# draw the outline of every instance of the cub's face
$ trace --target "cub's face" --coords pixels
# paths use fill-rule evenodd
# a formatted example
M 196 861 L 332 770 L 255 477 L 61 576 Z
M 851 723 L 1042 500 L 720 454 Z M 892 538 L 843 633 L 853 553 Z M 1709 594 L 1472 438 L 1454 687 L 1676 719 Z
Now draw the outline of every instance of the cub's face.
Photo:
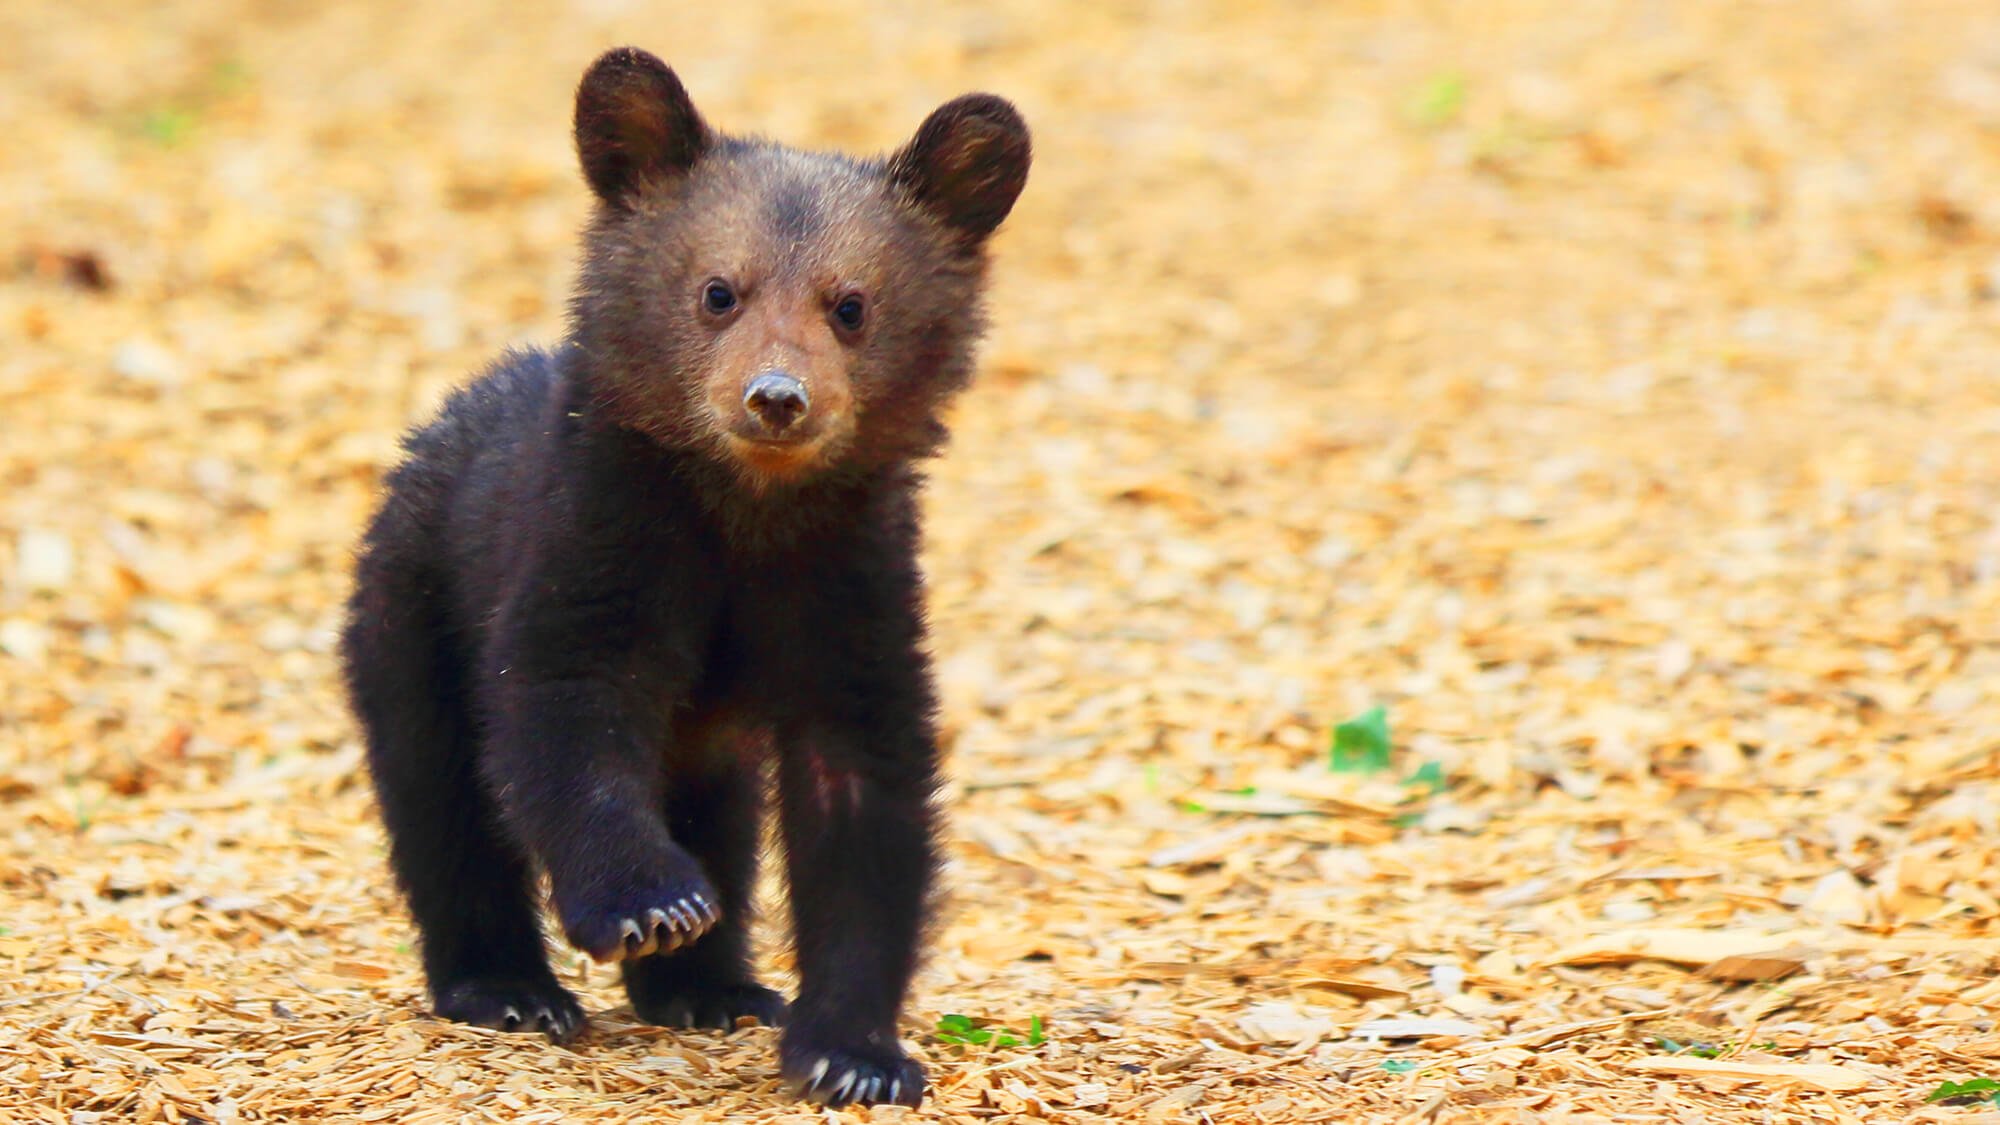
M 590 68 L 579 91 L 576 130 L 584 171 L 600 201 L 572 314 L 577 340 L 589 354 L 599 393 L 620 420 L 662 442 L 711 456 L 753 489 L 808 479 L 835 467 L 883 463 L 927 454 L 938 442 L 937 408 L 967 379 L 988 239 L 1025 183 L 1030 150 L 1026 128 L 1008 103 L 982 94 L 959 99 L 933 113 L 910 144 L 885 161 L 863 161 L 713 135 L 698 117 L 673 73 L 651 56 L 631 50 L 610 52 Z

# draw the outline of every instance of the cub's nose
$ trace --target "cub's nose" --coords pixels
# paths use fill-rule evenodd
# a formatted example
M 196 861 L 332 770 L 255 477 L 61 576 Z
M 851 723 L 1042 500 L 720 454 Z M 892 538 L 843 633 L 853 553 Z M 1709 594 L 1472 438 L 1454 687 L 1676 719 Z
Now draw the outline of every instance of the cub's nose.
M 769 434 L 776 436 L 782 434 L 807 413 L 809 406 L 809 396 L 803 384 L 784 372 L 766 372 L 755 377 L 748 385 L 744 399 L 744 406 Z

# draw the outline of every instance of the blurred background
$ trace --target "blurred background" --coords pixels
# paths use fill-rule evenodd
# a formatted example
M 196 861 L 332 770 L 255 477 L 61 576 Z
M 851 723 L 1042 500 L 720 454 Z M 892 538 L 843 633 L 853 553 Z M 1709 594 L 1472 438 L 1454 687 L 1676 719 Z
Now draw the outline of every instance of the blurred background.
M 782 1116 L 761 1031 L 722 1043 L 635 1027 L 605 975 L 578 969 L 600 1029 L 579 1055 L 430 1023 L 330 655 L 353 544 L 399 434 L 502 346 L 556 340 L 586 201 L 567 133 L 575 79 L 600 49 L 631 42 L 667 58 L 713 125 L 809 146 L 885 152 L 947 97 L 980 88 L 1013 98 L 1035 129 L 1035 171 L 995 250 L 993 332 L 931 489 L 928 564 L 956 812 L 953 907 L 910 1016 L 944 1111 L 1283 1120 L 1366 1113 L 1625 1113 L 1670 1094 L 1722 1121 L 1750 1111 L 1717 1080 L 1644 1069 L 1664 1041 L 1755 1045 L 1771 1065 L 1832 1065 L 1862 1084 L 1841 1103 L 1908 1120 L 1938 1079 L 1980 1074 L 2000 1042 L 1975 1022 L 1995 995 L 1994 757 L 2000 733 L 2000 12 L 1977 2 L 1297 2 L 741 4 L 0 3 L 0 966 L 0 1108 L 211 1120 L 472 1113 L 504 1074 L 510 1114 L 588 1121 L 687 1105 Z M 1754 990 L 1692 974 L 1726 939 L 1801 933 L 1812 951 Z M 925 1032 L 949 1013 L 1051 1028 L 1052 1042 L 974 1061 Z M 1439 1018 L 1407 1072 L 1355 1028 L 1382 1019 Z M 1588 944 L 1696 930 L 1707 953 L 1648 961 Z M 1806 1120 L 1833 1095 L 1806 1082 L 1753 1105 Z M 1604 1026 L 1531 1055 L 1511 1036 L 1594 1018 Z

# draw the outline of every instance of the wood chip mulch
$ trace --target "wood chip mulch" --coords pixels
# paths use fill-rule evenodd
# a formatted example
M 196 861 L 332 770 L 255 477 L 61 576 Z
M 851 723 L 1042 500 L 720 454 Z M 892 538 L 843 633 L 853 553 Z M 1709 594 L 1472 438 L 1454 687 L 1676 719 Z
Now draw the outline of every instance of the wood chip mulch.
M 828 4 L 298 5 L 169 0 L 147 5 L 0 4 L 0 807 L 0 1120 L 30 1122 L 812 1121 L 825 1118 L 777 1089 L 770 1031 L 683 1035 L 637 1025 L 606 974 L 565 958 L 594 1026 L 569 1049 L 431 1020 L 331 659 L 351 545 L 401 430 L 501 345 L 556 337 L 584 197 L 565 139 L 574 78 L 602 46 L 635 41 L 667 56 L 715 122 L 808 144 L 884 150 L 951 94 L 986 87 L 1017 98 L 1036 130 L 1037 168 L 998 250 L 992 343 L 929 494 L 934 623 L 954 780 L 951 900 L 904 1029 L 935 1081 L 924 1109 L 834 1113 L 838 1120 L 1324 1122 L 1994 1122 L 1992 1105 L 1926 1103 L 1939 1083 L 2000 1076 L 2000 28 L 1990 3 L 1568 3 Z M 1394 755 L 1378 773 L 1332 771 L 1331 730 L 1381 705 Z M 1013 1034 L 965 1047 L 933 1034 L 954 1013 Z

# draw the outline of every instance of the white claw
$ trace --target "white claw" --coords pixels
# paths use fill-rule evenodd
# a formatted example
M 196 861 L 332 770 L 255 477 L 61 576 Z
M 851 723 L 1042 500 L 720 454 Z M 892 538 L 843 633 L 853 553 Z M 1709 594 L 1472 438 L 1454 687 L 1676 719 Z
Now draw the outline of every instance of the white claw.
M 506 1020 L 516 1023 L 522 1022 L 518 1010 L 514 1007 L 510 1005 L 504 1009 Z
M 897 1104 L 899 1101 L 901 1083 L 899 1078 L 891 1080 L 887 1101 L 891 1104 Z
M 835 1101 L 844 1101 L 856 1079 L 856 1071 L 850 1070 L 844 1076 L 831 1093 L 830 1100 Z
M 620 930 L 622 939 L 640 939 L 644 936 L 640 927 L 637 922 L 629 918 L 621 919 Z
M 856 1100 L 873 1103 L 880 1088 L 881 1080 L 879 1076 L 869 1078 L 856 1089 Z
M 829 1059 L 822 1058 L 815 1066 L 807 1082 L 807 1087 L 811 1088 L 817 1085 L 826 1074 L 830 1065 Z
M 658 908 L 648 910 L 647 918 L 650 925 L 656 928 L 663 928 L 670 925 L 670 917 L 667 912 Z

